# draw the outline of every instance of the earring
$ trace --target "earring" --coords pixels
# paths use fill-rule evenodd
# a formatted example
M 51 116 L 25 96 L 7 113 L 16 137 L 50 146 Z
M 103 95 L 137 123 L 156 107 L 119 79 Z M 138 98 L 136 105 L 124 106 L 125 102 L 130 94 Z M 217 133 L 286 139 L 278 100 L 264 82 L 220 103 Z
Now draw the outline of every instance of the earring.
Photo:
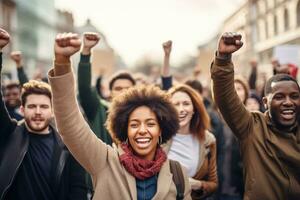
M 162 136 L 159 136 L 158 144 L 161 145 L 162 143 Z
M 128 144 L 128 138 L 126 138 L 125 143 L 127 146 Z

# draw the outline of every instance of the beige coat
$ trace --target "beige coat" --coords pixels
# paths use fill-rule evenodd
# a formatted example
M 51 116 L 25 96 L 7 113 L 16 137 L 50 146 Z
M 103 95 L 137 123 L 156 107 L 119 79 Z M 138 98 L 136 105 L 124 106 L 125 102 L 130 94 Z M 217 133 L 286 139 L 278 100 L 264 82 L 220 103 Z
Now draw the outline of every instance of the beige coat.
M 193 199 L 203 198 L 206 196 L 208 196 L 217 190 L 218 182 L 217 172 L 216 157 L 216 140 L 214 135 L 208 131 L 206 131 L 205 134 L 205 139 L 204 141 L 200 141 L 200 145 L 199 154 L 200 155 L 196 173 L 194 177 L 191 177 L 197 180 L 201 180 L 202 182 L 202 189 L 204 193 L 200 195 L 196 195 L 196 193 L 192 194 Z M 168 153 L 171 147 L 172 143 L 172 139 L 171 138 L 163 147 L 163 149 Z M 208 158 L 208 154 L 210 154 L 210 158 Z
M 130 174 L 126 170 L 119 162 L 119 155 L 123 153 L 121 149 L 109 146 L 104 143 L 93 133 L 80 112 L 76 98 L 75 88 L 75 82 L 73 73 L 68 73 L 61 76 L 54 76 L 53 69 L 49 73 L 49 80 L 52 88 L 53 96 L 53 107 L 58 130 L 62 137 L 64 142 L 73 155 L 84 168 L 91 174 L 95 191 L 94 195 L 94 199 L 99 200 L 101 199 L 106 200 L 123 200 L 137 199 L 136 182 L 135 178 Z M 172 200 L 176 199 L 176 188 L 173 182 L 170 170 L 169 161 L 167 160 L 163 165 L 158 176 L 157 191 L 153 199 L 159 200 L 166 199 Z M 184 173 L 185 184 L 186 188 L 185 193 L 185 199 L 191 199 L 190 194 L 190 189 L 186 173 Z
M 296 132 L 283 132 L 276 129 L 269 119 L 268 114 L 264 114 L 259 112 L 249 112 L 240 100 L 234 88 L 234 67 L 230 60 L 215 59 L 215 61 L 212 65 L 211 71 L 213 82 L 214 98 L 225 120 L 234 133 L 239 138 L 242 159 L 244 168 L 245 191 L 244 196 L 244 200 L 300 200 L 300 129 L 299 124 Z

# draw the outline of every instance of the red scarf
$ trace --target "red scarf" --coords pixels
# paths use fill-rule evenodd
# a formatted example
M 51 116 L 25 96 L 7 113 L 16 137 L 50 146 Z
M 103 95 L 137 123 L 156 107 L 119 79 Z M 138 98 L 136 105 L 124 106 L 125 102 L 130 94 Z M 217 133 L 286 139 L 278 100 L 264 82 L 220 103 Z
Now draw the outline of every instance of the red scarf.
M 125 152 L 124 154 L 123 154 L 119 157 L 120 161 L 127 171 L 136 178 L 143 180 L 147 178 L 151 177 L 156 174 L 160 171 L 161 167 L 166 160 L 167 158 L 166 154 L 162 149 L 161 147 L 158 147 L 156 151 L 155 157 L 153 161 L 142 159 L 133 154 L 133 150 L 132 149 L 128 144 L 122 142 L 121 147 Z

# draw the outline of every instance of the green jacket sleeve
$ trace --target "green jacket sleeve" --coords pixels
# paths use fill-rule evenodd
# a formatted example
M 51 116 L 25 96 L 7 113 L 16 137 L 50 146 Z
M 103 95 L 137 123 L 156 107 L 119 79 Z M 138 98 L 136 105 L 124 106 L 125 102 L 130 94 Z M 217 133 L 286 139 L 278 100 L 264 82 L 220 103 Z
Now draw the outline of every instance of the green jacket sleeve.
M 105 127 L 106 117 L 106 112 L 107 108 L 98 94 L 95 88 L 91 88 L 91 70 L 90 55 L 81 55 L 81 56 L 78 68 L 78 86 L 80 103 L 86 115 L 88 121 L 91 127 L 97 136 L 99 138 L 107 144 L 111 145 L 112 141 L 111 137 Z
M 211 74 L 213 86 L 212 87 L 215 102 L 219 109 L 224 119 L 233 132 L 239 139 L 243 139 L 249 134 L 251 129 L 253 125 L 253 118 L 251 114 L 245 107 L 239 98 L 235 90 L 234 85 L 234 68 L 233 63 L 229 60 L 223 60 L 216 58 L 212 64 L 211 69 Z
M 90 55 L 81 55 L 79 64 L 78 69 L 78 86 L 80 103 L 89 121 L 92 121 L 95 117 L 97 113 L 97 109 L 95 108 L 99 108 L 101 106 L 99 97 L 98 97 L 97 93 L 94 88 L 91 87 L 91 70 Z
M 21 85 L 22 85 L 29 81 L 27 76 L 25 72 L 23 67 L 21 67 L 17 69 L 17 73 L 20 84 Z

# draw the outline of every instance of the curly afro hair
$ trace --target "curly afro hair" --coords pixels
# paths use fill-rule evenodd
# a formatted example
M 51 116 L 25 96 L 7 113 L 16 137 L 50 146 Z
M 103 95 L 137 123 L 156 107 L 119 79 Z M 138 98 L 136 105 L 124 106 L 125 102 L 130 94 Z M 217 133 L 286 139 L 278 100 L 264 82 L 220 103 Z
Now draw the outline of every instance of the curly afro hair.
M 106 124 L 109 131 L 113 138 L 115 142 L 125 142 L 128 137 L 127 131 L 128 129 L 128 122 L 130 114 L 137 108 L 141 106 L 147 106 L 156 116 L 159 125 L 161 129 L 162 143 L 164 143 L 170 139 L 176 133 L 179 128 L 179 123 L 177 111 L 173 105 L 170 100 L 170 95 L 163 91 L 159 88 L 154 86 L 137 86 L 129 89 L 123 92 L 116 98 L 114 98 L 108 112 L 108 116 Z

